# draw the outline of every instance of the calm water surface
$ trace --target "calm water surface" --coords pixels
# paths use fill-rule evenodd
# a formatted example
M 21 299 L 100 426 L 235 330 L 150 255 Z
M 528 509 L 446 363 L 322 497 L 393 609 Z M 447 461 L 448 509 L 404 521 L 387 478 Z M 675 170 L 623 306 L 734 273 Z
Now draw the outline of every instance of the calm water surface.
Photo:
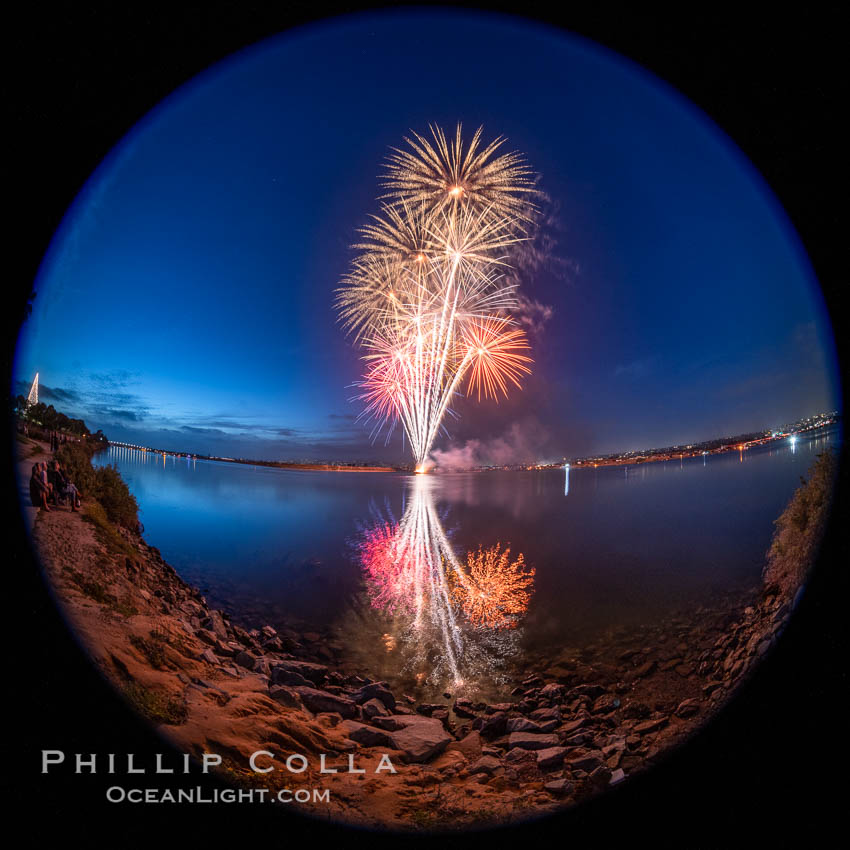
M 476 682 L 482 687 L 527 650 L 579 645 L 609 627 L 652 621 L 721 591 L 752 586 L 758 581 L 776 519 L 819 452 L 839 441 L 837 430 L 777 446 L 696 459 L 620 467 L 566 471 L 463 473 L 421 476 L 392 473 L 291 471 L 227 463 L 182 459 L 112 447 L 95 458 L 97 464 L 115 463 L 138 500 L 147 541 L 211 602 L 247 625 L 294 623 L 336 630 L 347 658 L 390 680 L 415 677 L 436 689 Z M 512 553 L 500 569 L 474 569 L 466 553 L 498 545 Z M 526 568 L 509 569 L 519 552 Z M 533 577 L 515 581 L 533 567 Z

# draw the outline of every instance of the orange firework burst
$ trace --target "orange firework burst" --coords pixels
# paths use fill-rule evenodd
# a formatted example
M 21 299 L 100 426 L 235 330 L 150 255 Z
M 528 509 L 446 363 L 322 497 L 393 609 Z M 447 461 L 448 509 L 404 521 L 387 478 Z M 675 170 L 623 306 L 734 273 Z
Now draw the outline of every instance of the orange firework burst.
M 530 600 L 535 570 L 526 568 L 522 553 L 512 562 L 509 548 L 501 551 L 501 543 L 486 549 L 482 547 L 467 554 L 468 573 L 465 580 L 453 583 L 452 594 L 463 610 L 469 621 L 476 625 L 493 629 L 504 629 L 515 628 L 519 618 L 527 609 Z
M 479 401 L 483 392 L 484 396 L 498 399 L 498 391 L 507 396 L 508 392 L 506 380 L 520 388 L 520 376 L 531 372 L 527 364 L 534 361 L 523 352 L 530 348 L 524 330 L 511 326 L 509 320 L 502 318 L 489 318 L 470 326 L 466 336 L 467 354 L 470 360 L 468 392 L 476 392 Z
M 535 177 L 518 153 L 501 153 L 502 137 L 484 145 L 480 128 L 465 146 L 459 124 L 453 142 L 438 127 L 432 127 L 433 143 L 414 133 L 408 151 L 394 149 L 387 162 L 384 184 L 389 191 L 380 213 L 361 229 L 361 240 L 355 247 L 360 251 L 335 298 L 341 320 L 364 350 L 367 367 L 363 380 L 357 381 L 366 419 L 374 420 L 373 439 L 385 424 L 389 434 L 400 421 L 419 469 L 423 467 L 452 402 L 469 371 L 469 390 L 495 399 L 508 393 L 508 383 L 520 388 L 520 377 L 530 373 L 527 337 L 508 317 L 518 308 L 517 287 L 504 273 L 523 241 L 531 237 L 537 219 Z

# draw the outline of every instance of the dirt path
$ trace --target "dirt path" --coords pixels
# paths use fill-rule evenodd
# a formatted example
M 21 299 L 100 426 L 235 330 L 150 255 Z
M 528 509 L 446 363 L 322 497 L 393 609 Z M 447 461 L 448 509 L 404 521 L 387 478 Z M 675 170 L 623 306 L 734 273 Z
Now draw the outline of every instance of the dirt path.
M 16 481 L 18 489 L 19 501 L 27 530 L 31 533 L 37 516 L 40 508 L 33 506 L 30 498 L 29 483 L 32 472 L 32 466 L 37 462 L 50 460 L 52 455 L 48 444 L 26 437 L 25 442 L 18 440 L 16 444 Z

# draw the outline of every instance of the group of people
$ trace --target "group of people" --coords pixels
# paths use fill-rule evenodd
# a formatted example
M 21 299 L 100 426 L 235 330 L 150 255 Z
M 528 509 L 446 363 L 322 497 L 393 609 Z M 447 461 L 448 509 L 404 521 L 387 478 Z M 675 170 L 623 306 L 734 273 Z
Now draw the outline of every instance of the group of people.
M 55 432 L 51 432 L 50 437 L 51 451 L 56 452 L 60 446 L 65 444 L 67 442 L 67 438 L 65 434 L 60 434 L 54 431 Z
M 81 501 L 79 491 L 64 472 L 59 461 L 54 459 L 49 462 L 45 461 L 39 461 L 33 464 L 32 473 L 30 481 L 30 494 L 33 505 L 47 511 L 51 510 L 49 503 L 57 506 L 65 502 L 69 503 L 72 512 L 76 512 L 81 506 Z

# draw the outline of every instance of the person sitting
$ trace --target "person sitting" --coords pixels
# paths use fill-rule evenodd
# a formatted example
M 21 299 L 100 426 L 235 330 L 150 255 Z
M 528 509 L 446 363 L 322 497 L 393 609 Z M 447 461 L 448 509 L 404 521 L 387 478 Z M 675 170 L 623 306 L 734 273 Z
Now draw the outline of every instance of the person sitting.
M 58 505 L 63 498 L 64 483 L 62 478 L 57 469 L 57 465 L 56 461 L 51 461 L 47 466 L 47 479 L 51 489 L 51 496 L 53 504 Z
M 68 500 L 71 507 L 71 512 L 76 512 L 81 505 L 78 490 L 61 468 L 59 461 L 53 460 L 50 472 L 52 475 L 51 482 L 57 499 Z
M 32 468 L 32 473 L 29 485 L 30 489 L 30 495 L 33 506 L 40 507 L 46 511 L 51 510 L 47 503 L 49 492 L 49 486 L 42 476 L 40 463 L 35 463 Z

